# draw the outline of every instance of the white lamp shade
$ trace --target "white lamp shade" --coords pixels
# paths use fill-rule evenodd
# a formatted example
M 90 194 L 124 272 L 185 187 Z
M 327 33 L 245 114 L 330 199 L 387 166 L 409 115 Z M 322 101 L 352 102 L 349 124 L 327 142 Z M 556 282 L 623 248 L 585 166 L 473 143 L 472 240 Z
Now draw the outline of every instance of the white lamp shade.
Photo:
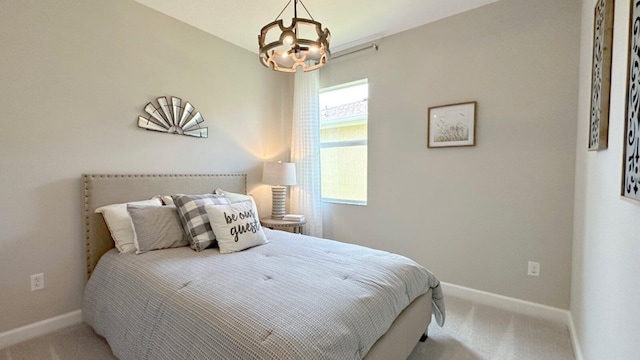
M 262 181 L 264 184 L 283 186 L 296 185 L 296 172 L 295 163 L 285 163 L 279 162 L 277 163 L 264 163 Z

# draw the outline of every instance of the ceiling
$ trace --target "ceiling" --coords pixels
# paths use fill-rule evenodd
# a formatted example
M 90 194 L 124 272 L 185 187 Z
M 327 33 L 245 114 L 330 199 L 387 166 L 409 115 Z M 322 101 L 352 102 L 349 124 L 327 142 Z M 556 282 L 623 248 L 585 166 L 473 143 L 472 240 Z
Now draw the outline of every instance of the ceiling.
M 331 35 L 331 49 L 333 53 L 378 38 L 387 36 L 494 2 L 499 0 L 321 0 L 304 0 L 304 4 L 315 20 L 321 22 L 323 26 L 329 28 Z M 134 0 L 140 3 L 253 52 L 257 53 L 258 43 L 257 39 L 261 27 L 274 20 L 289 0 Z M 285 26 L 290 25 L 293 14 L 293 2 L 281 16 Z M 298 17 L 306 17 L 304 10 L 299 4 L 298 9 Z

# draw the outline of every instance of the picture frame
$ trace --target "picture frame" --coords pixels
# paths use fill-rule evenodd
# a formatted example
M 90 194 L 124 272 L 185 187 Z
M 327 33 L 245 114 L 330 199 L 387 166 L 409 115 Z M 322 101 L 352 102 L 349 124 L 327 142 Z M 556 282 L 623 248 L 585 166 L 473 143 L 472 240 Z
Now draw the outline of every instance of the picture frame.
M 625 121 L 623 141 L 623 150 L 621 196 L 625 199 L 635 200 L 633 202 L 640 205 L 640 97 L 640 55 L 633 49 L 637 49 L 640 45 L 640 4 L 636 1 L 631 1 L 629 32 L 627 75 L 625 111 Z
M 609 110 L 611 81 L 612 54 L 613 34 L 614 12 L 614 0 L 597 0 L 594 10 L 592 68 L 590 118 L 588 151 L 597 151 L 607 149 L 608 145 Z
M 427 119 L 427 148 L 470 146 L 475 146 L 476 140 L 476 113 L 477 101 L 468 102 L 429 107 Z

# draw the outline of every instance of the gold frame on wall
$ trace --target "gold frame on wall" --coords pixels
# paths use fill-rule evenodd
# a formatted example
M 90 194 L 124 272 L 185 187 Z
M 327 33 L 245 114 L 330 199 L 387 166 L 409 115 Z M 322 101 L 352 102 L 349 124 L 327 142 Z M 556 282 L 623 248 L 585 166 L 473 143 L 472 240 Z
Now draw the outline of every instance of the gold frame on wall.
M 477 102 L 473 101 L 469 102 L 452 104 L 432 107 L 428 107 L 427 126 L 427 148 L 466 146 L 475 146 L 476 132 L 476 112 Z
M 628 59 L 626 96 L 625 107 L 625 123 L 623 141 L 623 160 L 621 192 L 622 197 L 634 200 L 640 205 L 640 53 L 640 4 L 636 1 L 631 1 L 629 28 Z
M 596 151 L 606 149 L 608 144 L 609 105 L 610 99 L 611 77 L 612 48 L 613 40 L 614 6 L 614 0 L 597 0 L 594 10 L 594 26 L 592 66 L 591 100 L 588 151 Z

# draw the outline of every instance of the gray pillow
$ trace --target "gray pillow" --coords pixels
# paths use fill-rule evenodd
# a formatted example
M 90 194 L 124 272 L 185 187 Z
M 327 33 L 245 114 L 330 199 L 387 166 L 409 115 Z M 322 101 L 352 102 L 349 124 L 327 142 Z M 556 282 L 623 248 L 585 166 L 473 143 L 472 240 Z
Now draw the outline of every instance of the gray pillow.
M 128 204 L 127 210 L 131 217 L 134 230 L 134 242 L 137 254 L 153 250 L 187 246 L 189 242 L 181 224 L 177 210 L 175 206 L 150 206 L 132 205 Z

